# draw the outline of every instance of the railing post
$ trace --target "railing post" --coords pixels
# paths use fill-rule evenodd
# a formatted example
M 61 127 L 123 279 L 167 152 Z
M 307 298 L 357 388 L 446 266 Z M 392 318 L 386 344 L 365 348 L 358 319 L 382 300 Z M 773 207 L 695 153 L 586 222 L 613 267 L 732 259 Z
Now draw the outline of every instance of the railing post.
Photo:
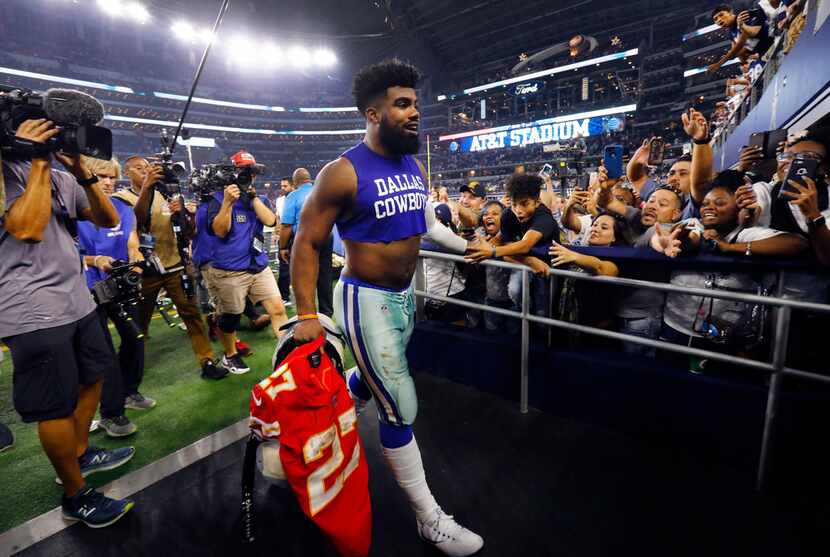
M 772 362 L 774 369 L 770 376 L 764 426 L 759 461 L 756 485 L 756 490 L 762 492 L 767 484 L 769 476 L 771 454 L 773 447 L 780 392 L 783 376 L 782 370 L 786 362 L 792 308 L 784 306 L 776 308 L 774 343 Z M 778 280 L 777 297 L 782 297 L 784 273 L 779 271 Z
M 417 259 L 414 279 L 415 281 L 415 289 L 423 292 L 427 290 L 426 283 L 424 265 L 424 256 L 419 255 Z M 422 296 L 416 296 L 416 323 L 425 320 L 425 298 Z
M 521 375 L 520 398 L 520 412 L 524 414 L 528 413 L 528 373 L 529 351 L 529 322 L 527 318 L 530 311 L 530 279 L 528 269 L 522 269 L 522 304 L 521 343 Z
M 552 318 L 554 314 L 554 306 L 557 278 L 555 275 L 549 275 L 548 280 L 548 296 L 549 296 L 548 300 L 547 317 Z M 552 327 L 548 326 L 547 329 L 547 346 L 549 350 L 552 346 L 552 337 L 553 339 Z

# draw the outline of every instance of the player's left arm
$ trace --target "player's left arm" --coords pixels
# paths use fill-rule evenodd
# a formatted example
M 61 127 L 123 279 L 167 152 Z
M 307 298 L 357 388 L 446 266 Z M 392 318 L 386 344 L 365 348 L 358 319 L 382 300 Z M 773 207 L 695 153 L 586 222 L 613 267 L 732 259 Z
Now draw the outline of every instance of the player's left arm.
M 469 242 L 456 235 L 448 228 L 442 224 L 435 218 L 434 207 L 432 203 L 427 199 L 424 205 L 425 216 L 427 228 L 424 237 L 430 241 L 454 253 L 462 254 L 466 252 L 473 242 Z M 415 158 L 422 175 L 426 175 L 423 165 Z

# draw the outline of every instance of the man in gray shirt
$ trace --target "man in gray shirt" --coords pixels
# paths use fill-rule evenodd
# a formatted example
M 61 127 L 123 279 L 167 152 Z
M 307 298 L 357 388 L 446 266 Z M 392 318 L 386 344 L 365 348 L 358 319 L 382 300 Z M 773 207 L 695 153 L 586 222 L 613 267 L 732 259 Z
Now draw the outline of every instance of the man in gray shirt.
M 109 499 L 86 485 L 83 478 L 92 473 L 115 468 L 127 462 L 135 454 L 132 447 L 108 451 L 88 446 L 89 427 L 100 400 L 103 376 L 113 370 L 116 362 L 95 312 L 95 305 L 85 284 L 83 264 L 75 241 L 77 220 L 88 220 L 104 228 L 119 224 L 118 214 L 80 157 L 55 152 L 54 156 L 70 173 L 52 170 L 52 156 L 42 145 L 60 132 L 52 122 L 42 119 L 24 121 L 17 130 L 18 143 L 29 146 L 35 154 L 30 157 L 17 153 L 6 154 L 2 166 L 5 213 L 0 220 L 0 337 L 10 350 L 14 368 L 13 404 L 25 423 L 36 422 L 41 443 L 65 491 L 62 501 L 63 517 L 97 527 L 112 524 L 133 507 L 132 501 Z

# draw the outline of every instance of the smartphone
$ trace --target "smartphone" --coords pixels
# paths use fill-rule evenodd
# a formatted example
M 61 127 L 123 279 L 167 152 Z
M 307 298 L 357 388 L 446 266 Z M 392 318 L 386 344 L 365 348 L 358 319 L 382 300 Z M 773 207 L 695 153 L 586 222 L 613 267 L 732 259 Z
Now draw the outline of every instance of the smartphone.
M 772 130 L 768 132 L 767 142 L 764 151 L 764 159 L 775 159 L 778 153 L 779 144 L 786 143 L 788 136 L 788 131 L 785 129 L 781 129 L 777 130 Z
M 665 151 L 665 141 L 660 137 L 656 137 L 651 140 L 649 156 L 647 162 L 647 166 L 659 166 L 663 163 Z
M 604 148 L 603 161 L 603 165 L 607 171 L 608 178 L 614 179 L 619 178 L 623 175 L 623 147 L 620 145 L 609 145 Z
M 749 146 L 757 147 L 761 149 L 763 154 L 763 158 L 769 160 L 776 158 L 779 143 L 787 141 L 788 131 L 781 128 L 781 130 L 773 130 L 762 132 L 757 132 L 750 135 Z
M 591 175 L 584 173 L 577 176 L 576 185 L 577 189 L 587 190 L 590 183 Z M 595 172 L 590 174 L 596 174 Z
M 553 167 L 549 163 L 545 163 L 539 173 L 540 177 L 550 177 Z
M 591 184 L 595 184 L 598 179 L 598 172 L 590 172 L 587 176 L 588 178 L 587 183 L 578 181 L 575 187 L 580 190 L 587 190 Z
M 796 189 L 789 184 L 790 180 L 801 185 L 807 185 L 803 178 L 808 177 L 815 180 L 818 168 L 818 161 L 811 159 L 801 159 L 797 158 L 792 161 L 786 177 L 779 193 L 779 197 L 790 200 L 783 196 L 784 192 L 800 193 Z

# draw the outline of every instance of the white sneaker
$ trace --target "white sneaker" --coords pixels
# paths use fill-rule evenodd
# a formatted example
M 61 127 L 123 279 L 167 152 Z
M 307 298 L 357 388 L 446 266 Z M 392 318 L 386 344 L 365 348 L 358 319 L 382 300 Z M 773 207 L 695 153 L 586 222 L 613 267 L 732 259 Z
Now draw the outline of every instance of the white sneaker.
M 238 354 L 229 357 L 224 355 L 221 364 L 226 370 L 232 374 L 240 375 L 249 372 L 250 368 Z
M 475 554 L 483 547 L 484 542 L 482 537 L 458 524 L 451 515 L 448 515 L 438 506 L 424 522 L 417 518 L 418 533 L 421 539 L 431 544 L 444 553 L 452 557 L 463 557 Z
M 360 416 L 362 412 L 366 409 L 371 399 L 369 400 L 365 400 L 351 392 L 351 391 L 348 387 L 351 381 L 352 376 L 358 372 L 357 365 L 349 370 L 347 370 L 346 377 L 347 390 L 354 404 L 357 417 Z

